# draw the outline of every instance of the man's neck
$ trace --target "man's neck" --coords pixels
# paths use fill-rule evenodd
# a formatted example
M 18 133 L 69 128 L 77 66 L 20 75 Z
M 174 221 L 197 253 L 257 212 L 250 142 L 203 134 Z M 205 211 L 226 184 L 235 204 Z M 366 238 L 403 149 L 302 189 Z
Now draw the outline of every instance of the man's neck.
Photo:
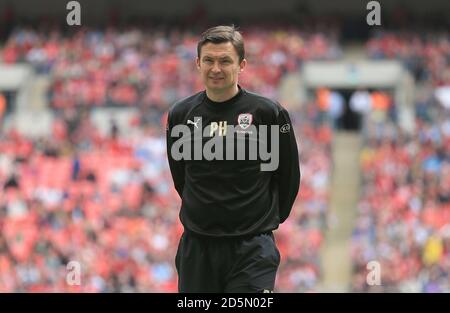
M 239 91 L 239 89 L 237 85 L 231 90 L 233 91 L 228 91 L 221 93 L 217 93 L 207 89 L 206 90 L 207 97 L 212 101 L 217 102 L 224 102 L 234 97 Z

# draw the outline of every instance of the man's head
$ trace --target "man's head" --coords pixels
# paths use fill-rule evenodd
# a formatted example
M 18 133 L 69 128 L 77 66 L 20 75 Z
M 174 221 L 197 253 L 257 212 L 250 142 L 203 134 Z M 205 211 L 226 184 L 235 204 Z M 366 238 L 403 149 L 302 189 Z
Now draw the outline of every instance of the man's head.
M 209 29 L 204 32 L 198 44 L 197 49 L 198 56 L 197 61 L 197 65 L 207 90 L 212 93 L 226 95 L 233 92 L 237 89 L 238 77 L 239 73 L 244 69 L 246 65 L 244 44 L 242 36 L 233 26 L 218 26 Z

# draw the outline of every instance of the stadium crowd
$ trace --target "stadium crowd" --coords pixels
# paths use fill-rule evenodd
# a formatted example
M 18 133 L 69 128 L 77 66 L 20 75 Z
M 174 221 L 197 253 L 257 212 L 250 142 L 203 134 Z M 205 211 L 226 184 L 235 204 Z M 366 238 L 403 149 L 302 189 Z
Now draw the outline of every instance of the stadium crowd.
M 25 28 L 19 28 L 13 32 L 6 44 L 3 53 L 3 62 L 12 63 L 25 61 L 33 64 L 38 72 L 51 74 L 53 82 L 50 92 L 50 102 L 56 108 L 75 106 L 125 105 L 134 106 L 159 106 L 163 108 L 194 90 L 201 90 L 202 86 L 197 75 L 192 75 L 196 70 L 195 66 L 196 48 L 198 34 L 174 29 L 153 29 L 149 31 L 139 28 L 132 28 L 120 31 L 116 29 L 108 29 L 104 31 L 85 29 L 67 37 L 57 30 L 53 30 L 49 34 Z M 270 97 L 277 98 L 276 90 L 282 76 L 297 69 L 303 60 L 312 59 L 332 59 L 337 57 L 340 52 L 336 36 L 326 36 L 322 33 L 304 33 L 294 29 L 267 31 L 256 28 L 249 28 L 244 34 L 246 42 L 246 56 L 250 64 L 241 77 L 247 88 L 264 94 Z
M 366 144 L 361 153 L 361 163 L 363 184 L 356 226 L 353 235 L 353 250 L 354 276 L 352 288 L 355 291 L 412 292 L 450 292 L 450 113 L 446 104 L 449 99 L 437 96 L 434 88 L 450 88 L 450 37 L 428 34 L 424 36 L 408 34 L 387 33 L 376 36 L 367 43 L 368 53 L 373 57 L 388 58 L 398 58 L 404 62 L 414 75 L 420 87 L 415 100 L 416 120 L 414 133 L 405 133 L 392 117 L 368 120 Z M 372 287 L 366 283 L 367 265 L 371 261 L 379 261 L 381 272 L 381 285 Z
M 199 90 L 201 86 L 195 75 L 196 38 L 193 34 L 176 30 L 147 32 L 137 29 L 120 32 L 113 29 L 105 31 L 84 30 L 67 37 L 56 30 L 47 35 L 28 29 L 18 29 L 12 33 L 1 54 L 5 63 L 28 62 L 33 64 L 37 72 L 51 76 L 50 104 L 57 109 L 51 136 L 37 139 L 28 138 L 14 130 L 0 132 L 0 254 L 0 292 L 32 291 L 53 292 L 79 291 L 84 292 L 175 292 L 177 288 L 174 258 L 182 227 L 178 221 L 179 199 L 173 187 L 165 156 L 165 111 L 172 102 Z M 328 200 L 328 183 L 331 163 L 330 156 L 331 128 L 325 124 L 312 122 L 319 113 L 313 102 L 291 114 L 298 134 L 302 172 L 302 187 L 291 216 L 276 234 L 282 258 L 277 284 L 278 291 L 293 292 L 313 290 L 320 277 L 319 250 L 325 225 Z M 282 76 L 287 72 L 296 70 L 303 60 L 314 58 L 330 59 L 338 56 L 339 49 L 336 43 L 322 34 L 305 34 L 288 30 L 272 31 L 257 29 L 245 33 L 249 66 L 241 81 L 244 87 L 271 97 L 277 97 L 277 88 Z M 124 132 L 112 122 L 109 134 L 103 135 L 91 122 L 89 108 L 100 106 L 121 105 L 138 107 L 140 113 L 129 121 L 130 131 Z M 80 262 L 81 285 L 71 285 L 66 281 L 69 261 Z M 153 112 L 150 120 L 147 115 L 149 109 Z
M 0 134 L 0 291 L 173 292 L 178 288 L 173 260 L 182 227 L 178 220 L 179 199 L 173 187 L 166 163 L 164 134 L 165 112 L 173 102 L 202 88 L 195 72 L 196 34 L 175 29 L 146 31 L 140 28 L 123 30 L 109 29 L 103 31 L 87 29 L 68 35 L 56 29 L 46 33 L 20 27 L 12 33 L 0 54 L 3 63 L 29 62 L 41 74 L 52 78 L 48 101 L 56 111 L 51 137 L 35 139 L 28 138 L 14 130 Z M 431 33 L 424 35 L 401 32 L 381 32 L 373 36 L 366 45 L 369 56 L 376 59 L 396 58 L 402 61 L 422 87 L 416 98 L 416 131 L 412 134 L 404 133 L 395 122 L 395 103 L 372 107 L 365 125 L 366 143 L 361 153 L 362 185 L 355 230 L 352 235 L 353 291 L 450 292 L 450 282 L 450 103 L 448 93 L 436 93 L 450 86 L 450 37 L 446 34 Z M 276 291 L 287 292 L 314 291 L 321 276 L 319 252 L 327 222 L 333 128 L 323 119 L 322 90 L 318 90 L 317 99 L 306 103 L 291 112 L 299 142 L 302 179 L 300 194 L 290 217 L 275 234 L 282 257 Z M 241 86 L 277 99 L 279 82 L 285 74 L 297 70 L 303 61 L 311 59 L 332 59 L 339 56 L 340 50 L 336 37 L 290 29 L 273 31 L 256 28 L 245 31 L 248 66 L 241 79 Z M 129 121 L 131 131 L 125 133 L 112 121 L 109 134 L 103 135 L 91 122 L 89 109 L 98 106 L 130 106 L 139 108 L 140 113 Z M 368 261 L 378 261 L 381 266 L 381 286 L 369 286 L 366 281 Z M 81 286 L 69 285 L 66 280 L 70 260 L 81 264 Z
M 367 53 L 371 59 L 398 59 L 411 71 L 417 81 L 421 83 L 430 83 L 435 86 L 450 85 L 450 63 L 448 59 L 450 54 L 450 35 L 448 31 L 438 32 L 387 31 L 376 31 L 366 44 Z

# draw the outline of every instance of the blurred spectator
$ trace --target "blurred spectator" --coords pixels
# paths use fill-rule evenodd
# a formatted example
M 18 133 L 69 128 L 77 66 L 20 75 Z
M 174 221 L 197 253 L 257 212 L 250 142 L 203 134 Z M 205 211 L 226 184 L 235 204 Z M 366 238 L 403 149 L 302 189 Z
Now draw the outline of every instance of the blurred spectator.
M 7 105 L 5 96 L 0 92 L 0 127 L 1 125 L 3 120 L 4 114 L 5 114 Z

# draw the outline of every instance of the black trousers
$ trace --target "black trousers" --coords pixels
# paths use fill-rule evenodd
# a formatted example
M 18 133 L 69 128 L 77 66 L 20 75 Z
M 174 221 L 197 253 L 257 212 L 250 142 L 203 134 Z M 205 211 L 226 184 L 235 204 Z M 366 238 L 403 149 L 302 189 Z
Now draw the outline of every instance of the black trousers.
M 175 262 L 178 273 L 178 291 L 185 293 L 205 293 L 209 292 L 220 293 L 273 292 L 276 274 L 280 261 L 280 255 L 275 243 L 272 232 L 244 238 L 211 238 L 198 236 L 185 231 L 180 240 Z

